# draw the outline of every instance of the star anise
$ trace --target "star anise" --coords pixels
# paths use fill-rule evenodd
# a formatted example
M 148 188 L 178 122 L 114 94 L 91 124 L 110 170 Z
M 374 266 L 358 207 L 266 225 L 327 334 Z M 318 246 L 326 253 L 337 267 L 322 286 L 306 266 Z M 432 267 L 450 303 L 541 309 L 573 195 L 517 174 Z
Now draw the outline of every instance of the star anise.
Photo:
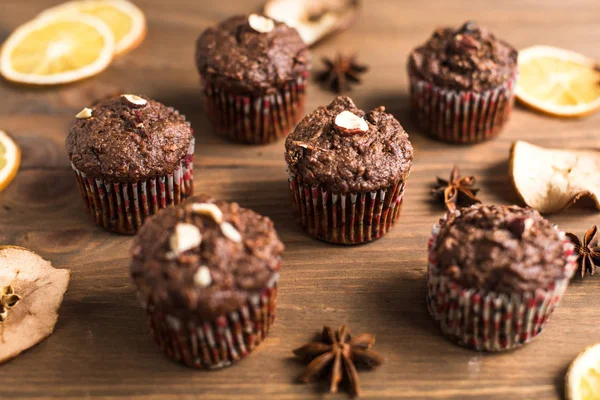
M 598 245 L 598 231 L 596 226 L 592 226 L 585 234 L 582 241 L 575 235 L 571 233 L 566 234 L 569 239 L 573 244 L 575 248 L 575 251 L 578 255 L 579 268 L 577 274 L 584 278 L 586 271 L 590 275 L 594 275 L 596 269 L 600 264 L 600 248 Z
M 446 207 L 450 212 L 455 211 L 458 205 L 469 206 L 481 202 L 476 196 L 479 189 L 473 187 L 475 180 L 475 176 L 469 176 L 461 177 L 459 169 L 457 166 L 453 166 L 452 170 L 448 181 L 437 177 L 437 186 L 431 193 L 437 198 L 444 201 Z
M 355 365 L 361 365 L 372 368 L 383 364 L 383 358 L 370 349 L 376 340 L 372 334 L 363 334 L 352 337 L 350 331 L 346 326 L 342 325 L 338 330 L 337 335 L 330 327 L 324 326 L 321 341 L 309 343 L 293 351 L 295 355 L 305 360 L 312 360 L 299 379 L 305 383 L 313 380 L 320 376 L 325 370 L 330 370 L 331 377 L 330 392 L 337 393 L 339 384 L 345 376 L 351 396 L 358 396 L 360 391 L 357 371 Z
M 360 75 L 366 73 L 368 70 L 368 66 L 357 63 L 355 54 L 349 56 L 341 54 L 338 54 L 335 59 L 323 58 L 322 60 L 325 65 L 326 69 L 317 75 L 317 80 L 330 87 L 330 89 L 338 93 L 349 89 L 352 83 L 360 84 L 361 80 Z

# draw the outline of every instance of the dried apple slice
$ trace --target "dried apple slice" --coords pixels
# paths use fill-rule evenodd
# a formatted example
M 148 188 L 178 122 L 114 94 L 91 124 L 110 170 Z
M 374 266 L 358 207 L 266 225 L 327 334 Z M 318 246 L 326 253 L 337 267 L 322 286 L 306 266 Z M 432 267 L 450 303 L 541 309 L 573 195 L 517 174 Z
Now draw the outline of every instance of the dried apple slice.
M 573 204 L 582 197 L 589 197 L 593 199 L 597 208 L 600 209 L 600 152 L 592 150 L 563 150 L 542 148 L 523 141 L 518 141 L 513 144 L 510 155 L 509 172 L 517 192 L 525 204 L 545 214 L 554 213 L 561 211 Z
M 311 46 L 331 35 L 349 28 L 355 22 L 358 17 L 360 9 L 360 0 L 268 0 L 265 5 L 264 10 L 264 14 L 272 19 L 280 21 L 297 29 L 304 42 L 309 46 Z
M 0 295 L 5 292 L 19 296 L 18 302 L 3 310 L 3 321 L 0 325 L 0 364 L 13 358 L 42 341 L 52 333 L 58 318 L 58 312 L 70 280 L 70 270 L 56 269 L 48 262 L 35 253 L 27 249 L 14 246 L 4 246 L 0 248 Z M 1 290 L 10 286 L 10 290 Z

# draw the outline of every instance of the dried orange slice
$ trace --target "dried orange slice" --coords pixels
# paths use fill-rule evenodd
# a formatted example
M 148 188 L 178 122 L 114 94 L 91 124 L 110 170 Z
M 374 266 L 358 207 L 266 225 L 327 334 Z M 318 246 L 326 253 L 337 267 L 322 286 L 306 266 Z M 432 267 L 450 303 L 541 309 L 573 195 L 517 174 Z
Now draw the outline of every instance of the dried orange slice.
M 79 13 L 87 14 L 101 19 L 111 30 L 115 38 L 115 54 L 122 54 L 136 48 L 143 40 L 146 34 L 146 19 L 142 11 L 134 4 L 126 0 L 84 0 L 80 1 L 72 1 L 64 3 L 46 10 L 40 14 L 41 17 L 48 16 L 67 15 Z
M 4 132 L 0 130 L 0 191 L 4 190 L 15 177 L 20 165 L 21 157 L 21 151 L 17 144 Z
M 96 74 L 105 69 L 111 62 L 114 51 L 114 36 L 108 26 L 99 19 L 88 15 L 79 14 L 70 16 L 40 17 L 25 24 L 15 30 L 3 45 L 0 55 L 0 71 L 7 80 L 23 83 L 41 85 L 49 85 L 72 82 L 83 79 Z
M 566 376 L 566 396 L 567 400 L 595 400 L 600 399 L 600 343 L 589 347 L 574 360 L 569 369 Z
M 600 72 L 597 62 L 580 54 L 570 51 L 548 46 L 534 46 L 518 52 L 519 77 L 516 89 L 516 97 L 529 106 L 552 115 L 564 117 L 580 117 L 591 113 L 600 109 Z

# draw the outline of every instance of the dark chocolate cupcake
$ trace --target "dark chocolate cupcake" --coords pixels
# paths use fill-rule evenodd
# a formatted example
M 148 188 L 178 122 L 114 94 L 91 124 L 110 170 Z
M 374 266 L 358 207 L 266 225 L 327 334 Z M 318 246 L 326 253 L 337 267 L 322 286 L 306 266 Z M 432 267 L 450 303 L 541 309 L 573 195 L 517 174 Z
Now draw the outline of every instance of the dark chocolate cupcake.
M 176 110 L 149 99 L 133 95 L 122 95 L 83 110 L 77 115 L 66 141 L 67 150 L 87 209 L 98 224 L 111 231 L 127 234 L 135 234 L 147 217 L 170 205 L 180 203 L 193 192 L 193 164 L 194 142 L 193 132 L 188 122 Z
M 421 128 L 440 140 L 456 143 L 476 143 L 496 136 L 509 117 L 514 101 L 514 88 L 517 77 L 517 51 L 507 43 L 497 38 L 486 29 L 472 22 L 467 22 L 458 29 L 446 27 L 437 29 L 426 43 L 411 52 L 408 62 L 408 71 L 411 89 L 411 102 Z
M 266 337 L 274 320 L 281 257 L 284 249 L 271 220 L 233 203 L 219 202 L 205 195 L 188 199 L 183 205 L 168 208 L 146 222 L 134 240 L 131 272 L 156 341 L 168 357 L 194 368 L 211 369 L 228 366 L 246 356 Z
M 431 314 L 448 337 L 461 344 L 478 350 L 499 351 L 511 349 L 528 342 L 538 335 L 562 297 L 577 266 L 573 254 L 573 246 L 561 232 L 535 210 L 516 206 L 476 205 L 447 215 L 434 228 L 429 244 L 428 285 L 428 305 Z
M 306 86 L 310 64 L 309 50 L 295 29 L 284 24 L 255 14 L 248 16 L 239 16 L 231 18 L 216 26 L 206 30 L 197 40 L 196 60 L 206 96 L 207 113 L 218 133 L 242 143 L 261 144 L 268 143 L 288 134 L 303 115 Z
M 367 113 L 358 109 L 350 98 L 341 95 L 326 107 L 321 107 L 304 118 L 286 141 L 286 159 L 288 167 L 289 181 L 294 213 L 299 224 L 312 235 L 324 241 L 342 244 L 356 244 L 372 241 L 384 235 L 393 225 L 399 215 L 406 183 L 413 162 L 413 149 L 408 136 L 398 121 L 381 106 Z

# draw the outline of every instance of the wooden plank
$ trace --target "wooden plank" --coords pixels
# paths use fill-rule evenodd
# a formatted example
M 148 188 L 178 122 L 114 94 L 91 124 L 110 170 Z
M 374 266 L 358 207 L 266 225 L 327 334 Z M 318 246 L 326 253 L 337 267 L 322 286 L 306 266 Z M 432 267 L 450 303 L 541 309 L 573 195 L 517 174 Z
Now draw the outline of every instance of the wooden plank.
M 193 56 L 195 39 L 204 28 L 230 15 L 258 10 L 260 1 L 231 0 L 227 2 L 138 0 L 150 20 L 149 36 L 139 49 L 116 61 L 105 73 L 87 81 L 58 88 L 36 89 L 0 84 L 0 127 L 12 133 L 24 150 L 23 166 L 14 183 L 0 195 L 0 242 L 30 247 L 59 267 L 72 269 L 72 279 L 54 336 L 0 369 L 1 398 L 226 399 L 321 399 L 325 384 L 298 385 L 294 382 L 304 366 L 292 358 L 291 349 L 311 339 L 324 325 L 348 324 L 355 333 L 371 332 L 377 335 L 376 349 L 387 357 L 380 370 L 359 374 L 365 399 L 561 399 L 563 377 L 569 363 L 582 348 L 600 340 L 596 299 L 600 289 L 600 279 L 574 282 L 542 336 L 520 350 L 498 355 L 480 354 L 457 347 L 445 340 L 429 317 L 425 304 L 426 242 L 432 225 L 443 210 L 431 202 L 429 192 L 436 175 L 446 175 L 454 162 L 479 178 L 484 202 L 508 204 L 518 202 L 507 176 L 507 154 L 513 140 L 522 139 L 541 145 L 573 148 L 599 145 L 600 114 L 581 120 L 557 120 L 517 107 L 508 126 L 497 140 L 471 147 L 450 146 L 430 140 L 417 131 L 408 106 L 405 64 L 408 52 L 425 39 L 437 25 L 476 19 L 519 48 L 535 44 L 548 44 L 569 48 L 600 59 L 599 2 L 591 0 L 562 1 L 469 1 L 463 0 L 407 2 L 384 0 L 369 3 L 356 27 L 314 49 L 315 69 L 321 68 L 319 59 L 341 50 L 358 52 L 359 59 L 372 67 L 363 84 L 350 93 L 360 107 L 369 109 L 383 104 L 395 114 L 411 135 L 416 158 L 400 222 L 389 235 L 372 244 L 347 248 L 323 244 L 308 237 L 295 226 L 288 203 L 283 142 L 261 147 L 237 146 L 214 136 L 205 118 Z M 270 336 L 251 357 L 231 369 L 208 373 L 190 370 L 166 360 L 151 340 L 128 275 L 128 251 L 132 239 L 110 234 L 94 226 L 84 211 L 63 145 L 72 116 L 95 99 L 122 92 L 144 93 L 179 109 L 191 120 L 198 137 L 196 190 L 241 204 L 273 218 L 287 247 L 282 277 L 277 321 Z M 6 37 L 11 30 L 56 0 L 8 1 L 0 20 L 0 38 Z M 597 213 L 581 205 L 549 219 L 579 234 L 598 221 Z M 333 95 L 311 82 L 307 109 L 328 103 Z M 330 398 L 347 398 L 344 393 Z

